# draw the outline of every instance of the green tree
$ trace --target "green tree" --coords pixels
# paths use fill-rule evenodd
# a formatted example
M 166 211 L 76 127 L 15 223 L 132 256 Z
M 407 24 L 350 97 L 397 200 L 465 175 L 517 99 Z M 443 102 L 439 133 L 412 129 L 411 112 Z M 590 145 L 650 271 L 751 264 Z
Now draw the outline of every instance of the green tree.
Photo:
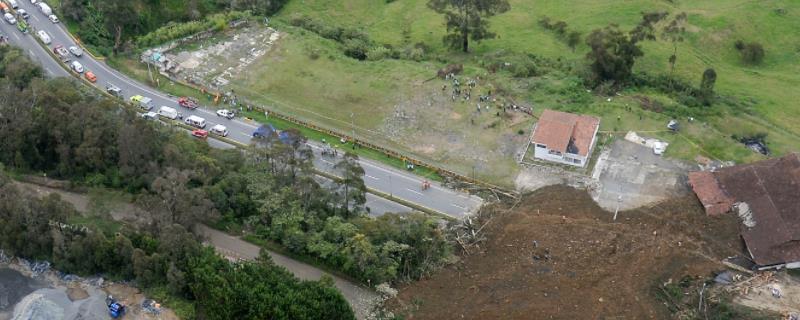
M 668 14 L 661 12 L 650 12 L 642 14 L 642 21 L 628 33 L 621 31 L 617 25 L 612 24 L 602 29 L 596 29 L 587 37 L 586 42 L 590 49 L 586 56 L 590 61 L 590 68 L 592 72 L 592 82 L 596 85 L 608 81 L 612 81 L 619 85 L 628 81 L 631 77 L 634 64 L 636 59 L 645 55 L 638 43 L 645 40 L 655 40 L 654 25 Z
M 358 214 L 366 201 L 366 186 L 363 180 L 364 170 L 358 162 L 358 156 L 352 153 L 348 152 L 334 165 L 334 169 L 340 173 L 342 178 L 339 183 L 341 191 L 339 195 L 343 204 L 341 208 L 345 215 L 349 217 L 351 213 Z
M 452 48 L 461 50 L 465 53 L 469 51 L 469 40 L 479 42 L 482 40 L 495 38 L 496 34 L 489 31 L 489 25 L 488 18 L 498 14 L 504 13 L 510 9 L 510 3 L 506 0 L 429 0 L 427 6 L 436 12 L 445 16 L 446 27 L 448 34 L 444 36 L 443 41 Z
M 704 71 L 700 85 L 699 95 L 699 99 L 703 105 L 709 106 L 709 105 L 713 104 L 715 95 L 714 92 L 714 88 L 717 77 L 717 74 L 713 68 L 709 68 Z
M 670 42 L 673 46 L 673 51 L 668 59 L 670 66 L 670 74 L 673 74 L 675 65 L 677 58 L 678 43 L 684 42 L 685 26 L 687 19 L 687 15 L 685 12 L 681 12 L 673 17 L 673 18 L 662 30 L 662 38 Z
M 574 53 L 576 51 L 575 50 L 578 44 L 579 44 L 581 40 L 581 36 L 580 32 L 574 31 L 572 31 L 567 34 L 566 39 L 567 44 Z
M 109 33 L 114 35 L 114 43 L 113 50 L 114 54 L 120 53 L 123 42 L 123 36 L 125 32 L 131 32 L 138 27 L 139 16 L 135 6 L 135 2 L 130 0 L 103 0 L 98 3 L 99 12 L 103 15 L 106 27 Z

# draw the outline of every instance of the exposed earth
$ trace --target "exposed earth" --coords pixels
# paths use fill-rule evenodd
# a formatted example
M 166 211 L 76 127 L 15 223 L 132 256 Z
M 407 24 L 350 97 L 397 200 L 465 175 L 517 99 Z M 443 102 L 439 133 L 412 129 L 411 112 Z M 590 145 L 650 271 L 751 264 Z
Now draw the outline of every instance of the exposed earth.
M 712 218 L 706 216 L 694 197 L 688 196 L 663 202 L 656 206 L 621 212 L 616 222 L 612 221 L 612 213 L 602 210 L 586 192 L 561 185 L 544 188 L 526 197 L 511 211 L 501 207 L 485 229 L 487 240 L 477 252 L 463 256 L 463 260 L 431 277 L 401 288 L 398 297 L 390 303 L 395 312 L 411 319 L 531 319 L 534 314 L 536 319 L 661 319 L 670 317 L 668 311 L 653 295 L 659 284 L 688 276 L 708 277 L 725 268 L 718 262 L 723 258 L 740 253 L 741 247 L 736 219 L 731 216 Z

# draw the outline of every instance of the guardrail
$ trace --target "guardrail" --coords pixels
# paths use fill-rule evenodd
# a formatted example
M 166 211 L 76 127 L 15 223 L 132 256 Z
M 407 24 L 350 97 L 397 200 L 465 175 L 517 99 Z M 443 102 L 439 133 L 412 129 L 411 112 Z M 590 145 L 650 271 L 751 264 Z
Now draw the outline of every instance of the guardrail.
M 367 191 L 375 195 L 419 211 L 434 215 L 451 220 L 455 218 L 437 210 L 399 198 L 373 188 L 368 187 Z M 100 89 L 67 66 L 63 63 L 57 63 L 63 68 L 68 71 L 68 73 L 89 85 L 89 87 L 96 89 L 109 98 L 120 100 L 126 106 L 133 109 L 138 113 L 144 113 L 140 107 L 124 99 L 112 95 L 104 90 Z M 246 149 L 249 145 L 225 137 L 208 135 L 211 139 L 215 139 L 234 146 L 240 149 Z M 314 168 L 314 173 L 332 180 L 339 182 L 342 178 L 333 174 L 319 170 Z M 51 57 L 59 61 L 58 57 L 51 51 L 47 45 L 42 42 L 39 38 L 34 36 L 36 42 L 45 49 Z M 168 120 L 173 126 L 189 130 L 194 130 L 195 128 L 176 120 Z
M 237 97 L 237 101 L 244 101 L 254 109 L 259 112 L 266 112 L 271 116 L 305 127 L 309 129 L 349 141 L 353 141 L 360 146 L 375 150 L 383 153 L 388 156 L 408 162 L 418 166 L 429 168 L 441 176 L 477 185 L 482 187 L 499 191 L 512 196 L 517 194 L 499 186 L 443 168 L 437 166 L 416 158 L 407 156 L 389 148 L 377 145 L 365 140 L 359 139 L 347 134 L 342 133 L 292 116 L 279 111 L 255 104 L 245 98 Z M 187 82 L 169 75 L 159 73 L 179 84 L 197 90 L 202 94 L 221 95 L 221 93 L 197 84 Z

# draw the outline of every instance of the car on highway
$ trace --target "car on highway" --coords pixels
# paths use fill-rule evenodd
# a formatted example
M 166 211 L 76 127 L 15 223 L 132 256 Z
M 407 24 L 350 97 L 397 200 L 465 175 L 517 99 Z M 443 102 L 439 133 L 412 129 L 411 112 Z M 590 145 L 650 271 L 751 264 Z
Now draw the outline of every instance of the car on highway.
M 77 61 L 72 61 L 70 64 L 70 68 L 74 71 L 78 73 L 83 73 L 84 71 L 84 69 L 81 63 Z
M 10 24 L 12 24 L 10 25 L 16 24 L 17 21 L 15 17 L 10 13 L 5 13 L 4 16 L 4 20 L 8 21 L 6 22 Z
M 206 127 L 206 120 L 200 117 L 194 115 L 187 117 L 184 121 L 186 124 L 194 127 L 202 129 Z
M 138 104 L 140 108 L 141 108 L 146 111 L 149 111 L 153 109 L 152 99 L 148 97 L 146 97 L 139 95 L 135 95 L 131 97 L 130 96 L 130 101 Z
M 81 57 L 83 55 L 83 51 L 80 47 L 74 46 L 70 46 L 68 49 L 70 53 L 77 57 Z
M 119 98 L 123 98 L 122 90 L 118 87 L 110 83 L 106 86 L 106 92 L 114 96 Z
M 211 133 L 224 137 L 225 137 L 228 135 L 228 131 L 226 127 L 223 125 L 218 124 L 218 125 L 213 126 L 210 130 Z
M 51 14 L 51 15 L 48 16 L 48 19 L 53 23 L 59 23 L 60 21 L 56 15 Z
M 53 47 L 53 53 L 62 58 L 62 60 L 68 56 L 70 54 L 69 53 L 66 48 L 62 47 L 64 46 L 59 44 Z
M 94 83 L 97 81 L 97 77 L 96 76 L 93 72 L 89 71 L 88 71 L 84 73 L 84 77 L 89 81 L 93 83 Z
M 37 0 L 30 0 L 30 3 L 36 5 L 39 1 Z
M 37 35 L 42 42 L 47 45 L 48 45 L 51 43 L 51 39 L 49 35 L 43 30 L 41 30 L 37 32 Z
M 204 130 L 198 129 L 192 131 L 192 136 L 202 139 L 206 139 L 208 136 L 208 132 Z
M 24 9 L 21 9 L 17 10 L 17 15 L 23 19 L 26 20 L 28 20 L 30 16 Z
M 193 110 L 194 109 L 198 108 L 199 104 L 197 100 L 191 97 L 179 97 L 178 102 L 179 106 Z
M 142 118 L 146 120 L 155 120 L 158 118 L 158 114 L 157 114 L 154 112 L 146 112 L 141 115 Z
M 40 11 L 46 16 L 52 15 L 52 9 L 45 3 L 40 1 L 36 4 Z
M 226 109 L 221 109 L 216 112 L 217 116 L 224 117 L 228 119 L 230 119 L 234 118 L 235 114 L 231 111 Z
M 180 114 L 176 109 L 169 107 L 165 106 L 161 106 L 159 109 L 158 114 L 164 117 L 168 118 L 172 120 L 179 118 Z
M 17 9 L 19 8 L 17 1 L 18 0 L 7 0 L 8 3 L 12 8 Z
M 29 27 L 25 20 L 18 20 L 17 27 L 18 30 L 23 33 L 27 33 L 29 29 Z

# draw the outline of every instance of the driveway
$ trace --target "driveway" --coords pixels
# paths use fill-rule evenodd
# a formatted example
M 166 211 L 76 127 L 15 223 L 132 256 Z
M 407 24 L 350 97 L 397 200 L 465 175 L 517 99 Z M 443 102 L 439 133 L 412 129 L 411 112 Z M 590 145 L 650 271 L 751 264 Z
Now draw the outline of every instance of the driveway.
M 614 212 L 619 204 L 619 210 L 627 210 L 658 202 L 670 198 L 688 194 L 687 173 L 693 167 L 689 164 L 655 155 L 652 149 L 621 139 L 614 142 L 609 149 L 603 151 L 593 171 L 592 178 L 595 182 L 596 187 L 591 192 L 593 198 L 602 208 Z

